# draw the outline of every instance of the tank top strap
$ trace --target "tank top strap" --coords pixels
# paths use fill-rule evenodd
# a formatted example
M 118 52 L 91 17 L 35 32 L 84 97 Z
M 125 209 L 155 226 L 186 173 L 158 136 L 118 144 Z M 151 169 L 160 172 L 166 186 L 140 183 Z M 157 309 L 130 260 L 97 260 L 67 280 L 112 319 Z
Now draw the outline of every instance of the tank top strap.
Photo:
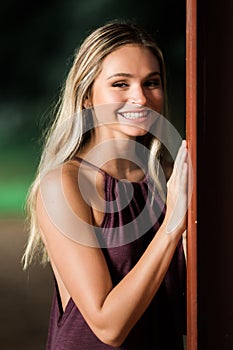
M 107 174 L 105 172 L 105 171 L 98 167 L 94 164 L 84 159 L 77 156 L 74 156 L 73 159 L 77 160 L 79 162 L 81 163 L 79 164 L 83 163 L 91 167 L 99 172 L 103 175 Z

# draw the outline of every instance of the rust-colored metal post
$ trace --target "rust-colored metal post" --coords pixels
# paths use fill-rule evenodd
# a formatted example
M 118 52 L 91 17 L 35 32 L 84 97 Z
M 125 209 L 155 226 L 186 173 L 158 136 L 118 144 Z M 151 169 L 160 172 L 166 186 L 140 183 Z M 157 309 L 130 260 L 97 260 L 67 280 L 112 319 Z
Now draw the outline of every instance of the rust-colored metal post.
M 194 182 L 192 192 L 191 202 L 188 211 L 188 224 L 187 247 L 187 350 L 197 350 L 197 210 L 196 187 L 196 165 L 197 161 L 196 157 L 197 151 L 197 134 L 196 125 L 197 103 L 197 0 L 186 0 L 186 137 L 191 158 L 194 176 L 193 178 Z

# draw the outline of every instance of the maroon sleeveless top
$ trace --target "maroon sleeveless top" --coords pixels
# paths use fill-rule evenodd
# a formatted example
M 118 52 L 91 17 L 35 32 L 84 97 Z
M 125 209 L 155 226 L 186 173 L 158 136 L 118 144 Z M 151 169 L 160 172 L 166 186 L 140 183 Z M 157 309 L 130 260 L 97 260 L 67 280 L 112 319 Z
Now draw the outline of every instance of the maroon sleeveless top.
M 165 208 L 157 191 L 154 192 L 154 200 L 151 205 L 153 182 L 147 175 L 141 182 L 130 182 L 118 180 L 99 169 L 104 177 L 104 184 L 106 205 L 104 218 L 100 227 L 96 228 L 96 234 L 107 263 L 114 286 L 130 271 L 140 258 L 156 233 L 164 218 Z M 140 319 L 130 332 L 123 344 L 118 349 L 133 350 L 183 350 L 183 342 L 182 335 L 186 333 L 186 265 L 181 240 L 180 240 L 167 273 L 160 287 L 152 301 Z M 74 302 L 70 299 L 63 313 L 62 306 L 58 288 L 55 280 L 55 291 L 52 306 L 46 350 L 105 350 L 116 349 L 101 342 L 91 330 Z

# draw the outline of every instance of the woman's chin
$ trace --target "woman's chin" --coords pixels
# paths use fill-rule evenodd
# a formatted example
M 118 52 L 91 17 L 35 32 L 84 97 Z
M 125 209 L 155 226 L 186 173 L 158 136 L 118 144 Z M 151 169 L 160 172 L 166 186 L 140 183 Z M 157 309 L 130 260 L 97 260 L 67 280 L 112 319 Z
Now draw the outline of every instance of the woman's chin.
M 150 129 L 152 124 L 152 121 L 150 117 L 139 118 L 135 119 L 128 119 L 121 116 L 117 118 L 119 119 L 118 120 L 122 130 L 124 130 L 126 134 L 129 134 L 129 136 L 142 136 L 146 134 Z

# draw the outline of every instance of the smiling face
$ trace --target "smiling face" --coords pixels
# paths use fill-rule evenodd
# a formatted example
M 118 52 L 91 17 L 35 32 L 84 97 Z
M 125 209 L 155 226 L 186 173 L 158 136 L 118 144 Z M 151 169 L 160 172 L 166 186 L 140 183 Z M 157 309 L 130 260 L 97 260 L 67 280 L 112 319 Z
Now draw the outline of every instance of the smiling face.
M 94 82 L 92 90 L 92 104 L 99 113 L 96 113 L 97 119 L 107 127 L 109 132 L 119 133 L 132 137 L 144 135 L 149 130 L 150 126 L 153 122 L 153 114 L 150 109 L 162 114 L 164 101 L 164 97 L 158 60 L 149 49 L 142 46 L 129 45 L 125 45 L 109 54 L 102 62 L 101 71 Z M 114 113 L 109 113 L 109 108 L 111 105 L 110 109 L 114 109 Z

